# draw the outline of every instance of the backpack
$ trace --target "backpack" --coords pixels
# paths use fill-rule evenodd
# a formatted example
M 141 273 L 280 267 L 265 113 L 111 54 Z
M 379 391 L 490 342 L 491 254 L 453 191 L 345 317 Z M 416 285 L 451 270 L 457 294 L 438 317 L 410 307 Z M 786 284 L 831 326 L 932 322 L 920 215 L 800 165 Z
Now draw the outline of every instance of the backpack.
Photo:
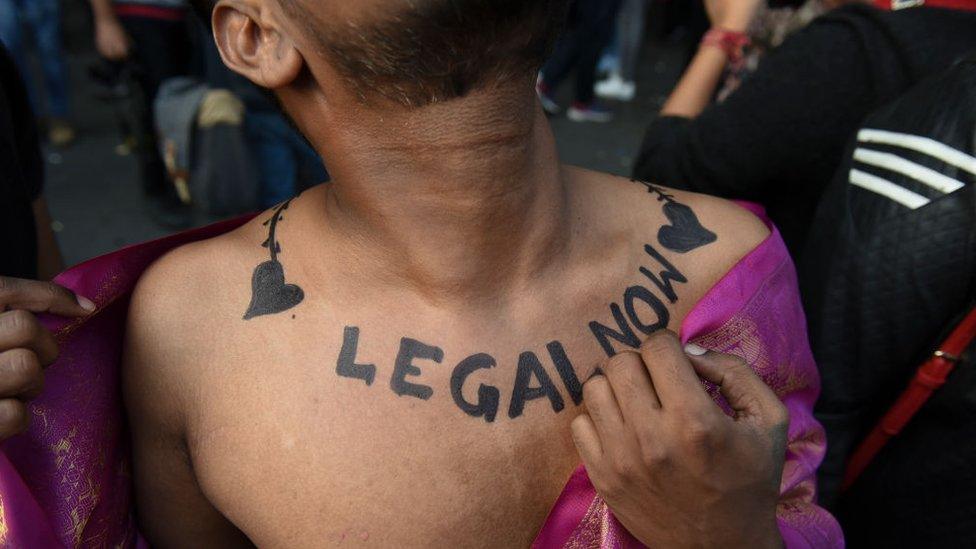
M 258 171 L 252 162 L 244 129 L 245 108 L 242 102 L 227 90 L 213 89 L 193 78 L 179 77 L 165 81 L 161 87 L 154 106 L 160 151 L 170 177 L 182 201 L 193 206 L 203 214 L 216 217 L 224 217 L 255 211 L 259 206 L 259 180 Z

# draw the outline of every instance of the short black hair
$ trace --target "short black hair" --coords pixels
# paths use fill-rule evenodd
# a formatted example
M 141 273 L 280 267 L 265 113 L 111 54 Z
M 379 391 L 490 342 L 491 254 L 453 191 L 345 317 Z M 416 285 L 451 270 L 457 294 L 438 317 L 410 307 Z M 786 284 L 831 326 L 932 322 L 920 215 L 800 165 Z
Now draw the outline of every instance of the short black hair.
M 462 97 L 476 89 L 530 77 L 544 62 L 563 28 L 571 0 L 389 0 L 391 7 L 388 12 L 365 24 L 324 22 L 304 5 L 302 0 L 278 0 L 289 16 L 301 23 L 309 36 L 314 37 L 321 52 L 333 61 L 343 78 L 364 103 L 379 96 L 406 107 L 418 107 Z M 190 0 L 194 7 L 208 22 L 216 0 Z

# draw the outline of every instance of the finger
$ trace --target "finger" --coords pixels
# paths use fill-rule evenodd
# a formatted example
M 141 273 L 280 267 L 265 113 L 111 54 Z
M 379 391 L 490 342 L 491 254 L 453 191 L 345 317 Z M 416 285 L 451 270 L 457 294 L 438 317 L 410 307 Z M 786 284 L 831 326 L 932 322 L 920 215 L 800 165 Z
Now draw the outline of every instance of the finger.
M 707 395 L 676 334 L 666 329 L 650 335 L 641 347 L 641 354 L 663 409 L 685 407 L 693 407 L 702 408 L 707 406 L 710 411 L 715 405 Z
M 5 440 L 26 430 L 29 424 L 29 418 L 27 406 L 21 401 L 14 399 L 8 399 L 4 400 L 0 400 L 0 440 Z
M 636 352 L 630 351 L 621 353 L 609 360 L 605 368 L 605 374 L 610 384 L 621 411 L 624 422 L 634 426 L 645 424 L 650 420 L 655 411 L 660 409 L 661 405 L 641 355 Z
M 596 428 L 589 414 L 583 413 L 573 420 L 571 426 L 571 430 L 574 442 L 581 459 L 588 469 L 598 467 L 601 462 L 603 454 L 602 443 Z
M 609 382 L 604 375 L 596 375 L 586 382 L 583 387 L 584 400 L 587 412 L 592 420 L 604 448 L 613 444 L 620 439 L 624 427 L 621 413 Z
M 76 295 L 68 289 L 53 283 L 28 280 L 5 277 L 0 277 L 0 310 L 21 309 L 36 313 L 50 313 L 62 316 L 76 317 L 88 315 L 96 309 L 96 305 L 86 298 Z
M 788 416 L 785 408 L 777 396 L 748 365 L 744 360 L 735 356 L 711 352 L 700 353 L 705 350 L 693 345 L 688 348 L 690 361 L 698 374 L 703 378 L 717 385 L 721 393 L 735 412 L 737 418 L 758 418 L 771 425 L 778 425 L 788 421 Z
M 36 355 L 42 365 L 46 366 L 52 363 L 57 359 L 58 351 L 56 340 L 40 323 L 32 313 L 22 310 L 15 310 L 0 314 L 0 350 L 9 350 L 21 348 L 32 350 Z
M 43 369 L 37 356 L 32 350 L 20 348 L 7 351 L 0 353 L 0 397 L 4 398 L 15 397 L 25 399 L 34 399 L 42 392 L 44 378 Z

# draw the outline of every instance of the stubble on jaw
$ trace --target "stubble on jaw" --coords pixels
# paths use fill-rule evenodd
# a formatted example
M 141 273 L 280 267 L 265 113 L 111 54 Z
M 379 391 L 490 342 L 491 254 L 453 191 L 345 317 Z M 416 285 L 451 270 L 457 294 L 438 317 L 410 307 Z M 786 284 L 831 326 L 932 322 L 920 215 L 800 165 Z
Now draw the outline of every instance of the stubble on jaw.
M 277 0 L 287 16 L 297 23 L 319 53 L 328 58 L 357 97 L 366 104 L 378 99 L 409 108 L 417 108 L 466 96 L 471 91 L 534 73 L 548 55 L 563 26 L 568 8 L 569 0 L 359 0 L 351 4 L 333 1 L 320 3 L 316 0 Z

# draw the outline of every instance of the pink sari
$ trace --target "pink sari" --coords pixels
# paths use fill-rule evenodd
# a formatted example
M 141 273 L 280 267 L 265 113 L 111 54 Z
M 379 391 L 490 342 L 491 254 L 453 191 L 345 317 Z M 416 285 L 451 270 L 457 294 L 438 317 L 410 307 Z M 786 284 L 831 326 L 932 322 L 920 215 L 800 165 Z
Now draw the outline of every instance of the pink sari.
M 44 394 L 31 405 L 33 420 L 30 431 L 3 444 L 0 450 L 0 546 L 40 548 L 73 547 L 146 547 L 133 522 L 127 440 L 120 397 L 119 368 L 122 340 L 130 293 L 144 270 L 161 255 L 178 246 L 229 232 L 248 220 L 238 219 L 115 252 L 76 267 L 60 276 L 58 282 L 96 301 L 99 310 L 85 322 L 46 318 L 44 324 L 54 331 L 63 351 L 60 360 L 48 370 Z M 844 545 L 839 528 L 831 516 L 815 505 L 815 471 L 825 451 L 824 433 L 810 413 L 818 391 L 818 378 L 809 349 L 792 266 L 778 233 L 774 234 L 741 262 L 696 306 L 683 325 L 683 336 L 708 348 L 743 355 L 787 404 L 791 413 L 788 450 L 779 511 L 780 527 L 788 547 L 835 547 Z M 533 546 L 538 547 L 625 547 L 640 546 L 617 522 L 592 487 L 582 467 L 572 477 Z

